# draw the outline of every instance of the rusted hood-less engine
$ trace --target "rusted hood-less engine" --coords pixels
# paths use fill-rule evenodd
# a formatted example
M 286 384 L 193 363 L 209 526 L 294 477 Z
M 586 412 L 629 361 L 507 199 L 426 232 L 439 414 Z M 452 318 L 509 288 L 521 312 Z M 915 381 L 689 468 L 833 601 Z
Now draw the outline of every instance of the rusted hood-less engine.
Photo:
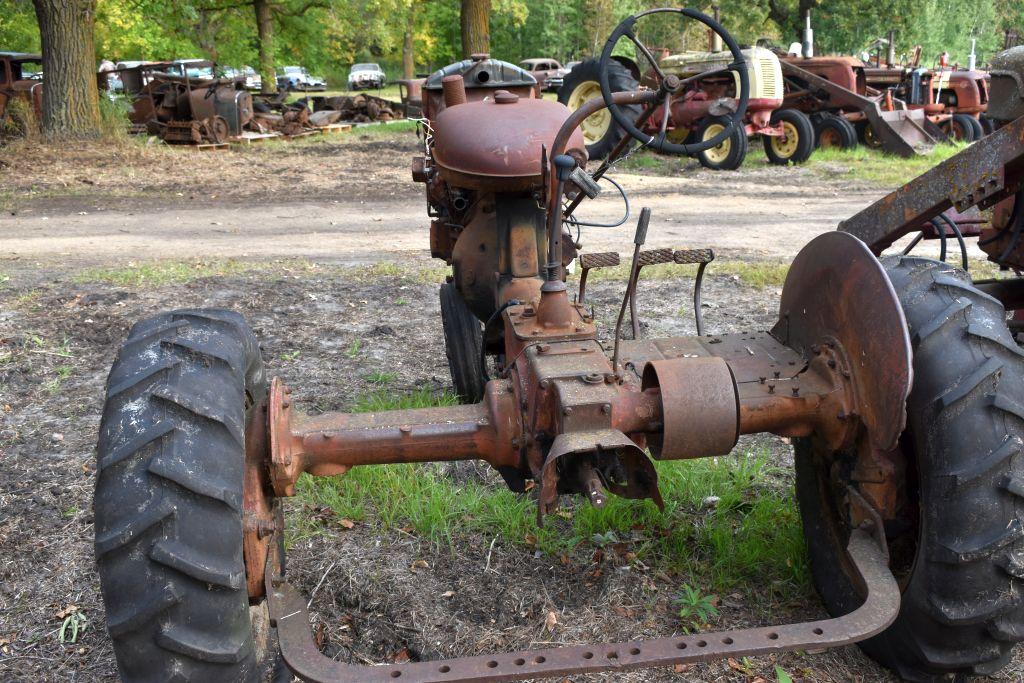
M 517 66 L 480 56 L 448 67 L 429 77 L 424 85 L 424 115 L 429 122 L 426 155 L 413 160 L 413 179 L 426 185 L 431 224 L 430 243 L 432 255 L 452 265 L 454 285 L 472 311 L 484 323 L 508 300 L 531 301 L 539 295 L 541 267 L 547 260 L 546 222 L 543 202 L 545 183 L 545 155 L 569 112 L 562 104 L 537 98 L 535 78 Z M 586 155 L 582 134 L 577 131 L 570 142 L 570 151 L 584 164 Z M 566 249 L 562 265 L 568 265 L 576 254 Z

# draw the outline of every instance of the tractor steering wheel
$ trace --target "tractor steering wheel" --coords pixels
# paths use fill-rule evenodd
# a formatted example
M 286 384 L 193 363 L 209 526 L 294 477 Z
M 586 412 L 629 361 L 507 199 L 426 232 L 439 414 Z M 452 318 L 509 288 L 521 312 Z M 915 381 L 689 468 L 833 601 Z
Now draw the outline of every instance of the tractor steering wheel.
M 620 23 L 607 40 L 601 55 L 598 75 L 603 99 L 614 120 L 632 137 L 655 150 L 673 154 L 690 155 L 718 146 L 731 135 L 735 127 L 741 125 L 746 112 L 749 96 L 749 78 L 746 61 L 737 42 L 715 19 L 699 11 L 687 8 L 660 8 L 646 11 L 630 16 Z M 633 30 L 637 19 L 657 13 L 676 13 L 703 23 L 722 38 L 732 55 L 734 61 L 726 67 L 708 71 L 683 79 L 663 73 L 651 51 L 637 38 Z M 739 77 L 739 90 L 736 111 L 729 115 L 729 126 L 710 139 L 688 144 L 668 142 L 667 135 L 672 100 L 687 88 L 705 78 L 727 71 L 736 71 Z M 640 130 L 628 112 L 614 103 L 609 83 L 609 69 L 613 48 L 623 36 L 628 38 L 652 66 L 657 79 L 663 113 L 658 134 L 653 136 Z

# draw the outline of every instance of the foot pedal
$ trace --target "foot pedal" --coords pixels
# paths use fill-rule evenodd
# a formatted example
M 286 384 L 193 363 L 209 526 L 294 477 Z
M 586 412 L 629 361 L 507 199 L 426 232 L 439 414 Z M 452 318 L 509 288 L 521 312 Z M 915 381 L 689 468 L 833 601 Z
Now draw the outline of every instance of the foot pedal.
M 588 274 L 591 269 L 620 266 L 621 260 L 620 255 L 615 252 L 597 252 L 595 253 L 580 254 L 579 259 L 581 272 L 578 297 L 578 301 L 581 305 L 585 300 L 586 286 Z

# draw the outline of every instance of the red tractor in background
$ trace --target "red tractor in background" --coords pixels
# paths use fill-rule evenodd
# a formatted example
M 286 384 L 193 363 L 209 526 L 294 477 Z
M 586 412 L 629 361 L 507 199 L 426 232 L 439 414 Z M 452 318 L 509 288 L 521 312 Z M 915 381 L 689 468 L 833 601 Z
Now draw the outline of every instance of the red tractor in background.
M 616 90 L 633 90 L 652 87 L 667 74 L 692 84 L 685 98 L 675 99 L 669 111 L 657 110 L 639 125 L 642 130 L 656 134 L 664 120 L 668 122 L 668 141 L 678 144 L 702 142 L 713 138 L 727 128 L 726 120 L 736 109 L 739 82 L 735 72 L 728 70 L 733 56 L 713 42 L 707 52 L 690 51 L 670 55 L 668 50 L 650 50 L 650 63 L 655 65 L 642 72 L 636 62 L 624 56 L 613 56 L 609 72 L 610 81 Z M 728 137 L 719 145 L 694 153 L 694 157 L 706 168 L 717 170 L 735 170 L 743 164 L 748 152 L 750 137 L 762 137 L 765 152 L 770 162 L 777 165 L 798 164 L 807 160 L 814 149 L 814 130 L 809 118 L 797 110 L 783 108 L 783 86 L 779 60 L 771 51 L 755 46 L 741 50 L 747 64 L 750 93 L 742 128 L 732 128 Z M 588 59 L 579 64 L 565 77 L 558 100 L 574 111 L 601 92 L 598 81 L 599 59 Z M 608 111 L 604 110 L 591 115 L 581 126 L 590 157 L 605 158 L 626 135 Z

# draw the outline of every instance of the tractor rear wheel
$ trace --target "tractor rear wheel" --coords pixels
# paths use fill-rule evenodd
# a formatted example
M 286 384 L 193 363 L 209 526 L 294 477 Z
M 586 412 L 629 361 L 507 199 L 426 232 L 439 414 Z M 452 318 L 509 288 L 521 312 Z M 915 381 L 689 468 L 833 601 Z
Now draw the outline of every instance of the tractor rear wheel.
M 836 149 L 845 150 L 855 148 L 858 143 L 857 133 L 852 123 L 841 116 L 829 113 L 824 113 L 813 119 L 815 133 L 816 147 L 827 149 Z
M 730 135 L 717 146 L 698 152 L 696 158 L 703 167 L 713 170 L 735 170 L 742 166 L 749 149 L 749 144 L 745 128 L 740 123 L 733 128 Z M 698 126 L 695 135 L 695 139 L 702 142 L 711 139 L 719 134 L 730 125 L 731 119 L 726 116 L 707 116 Z
M 574 111 L 591 99 L 602 96 L 599 80 L 599 59 L 587 59 L 576 66 L 564 77 L 563 84 L 558 92 L 558 101 Z M 596 112 L 584 120 L 580 127 L 590 159 L 603 159 L 613 150 L 625 133 L 614 120 L 609 110 L 605 108 Z M 616 61 L 611 61 L 609 65 L 609 84 L 612 92 L 631 91 L 639 89 L 639 84 L 626 66 Z M 641 112 L 640 105 L 623 105 L 623 109 L 631 113 L 635 119 Z
M 97 451 L 97 481 L 94 496 L 95 552 L 110 635 L 122 680 L 256 681 L 263 677 L 270 661 L 270 631 L 263 605 L 250 607 L 243 556 L 243 486 L 246 425 L 268 389 L 257 341 L 239 313 L 206 309 L 174 311 L 136 324 L 120 350 L 109 375 Z
M 942 124 L 942 129 L 947 135 L 951 139 L 956 141 L 969 143 L 980 139 L 984 134 L 980 123 L 974 117 L 964 114 L 954 114 L 951 118 Z
M 902 588 L 902 604 L 896 621 L 884 632 L 860 644 L 869 655 L 907 680 L 935 680 L 952 675 L 986 675 L 1007 664 L 1013 645 L 1024 637 L 1024 469 L 1024 356 L 1006 325 L 1003 305 L 974 288 L 967 274 L 942 262 L 912 257 L 894 257 L 883 260 L 904 309 L 912 341 L 914 385 L 907 403 L 908 424 L 898 448 L 906 460 L 903 513 L 899 521 L 886 524 L 893 570 Z M 844 548 L 849 531 L 843 498 L 856 454 L 828 452 L 817 440 L 799 439 L 796 446 L 797 491 L 815 584 L 831 614 L 845 613 L 858 606 L 862 598 L 849 573 Z
M 453 283 L 443 283 L 440 289 L 440 304 L 446 354 L 455 391 L 463 403 L 475 403 L 481 401 L 484 395 L 485 383 L 483 372 L 483 330 L 480 322 L 470 309 L 460 293 Z
M 815 143 L 815 134 L 813 126 L 808 116 L 799 110 L 791 109 L 783 109 L 775 112 L 771 118 L 771 123 L 775 125 L 782 124 L 784 136 L 764 136 L 764 149 L 770 162 L 777 165 L 798 164 L 805 162 L 813 152 Z

